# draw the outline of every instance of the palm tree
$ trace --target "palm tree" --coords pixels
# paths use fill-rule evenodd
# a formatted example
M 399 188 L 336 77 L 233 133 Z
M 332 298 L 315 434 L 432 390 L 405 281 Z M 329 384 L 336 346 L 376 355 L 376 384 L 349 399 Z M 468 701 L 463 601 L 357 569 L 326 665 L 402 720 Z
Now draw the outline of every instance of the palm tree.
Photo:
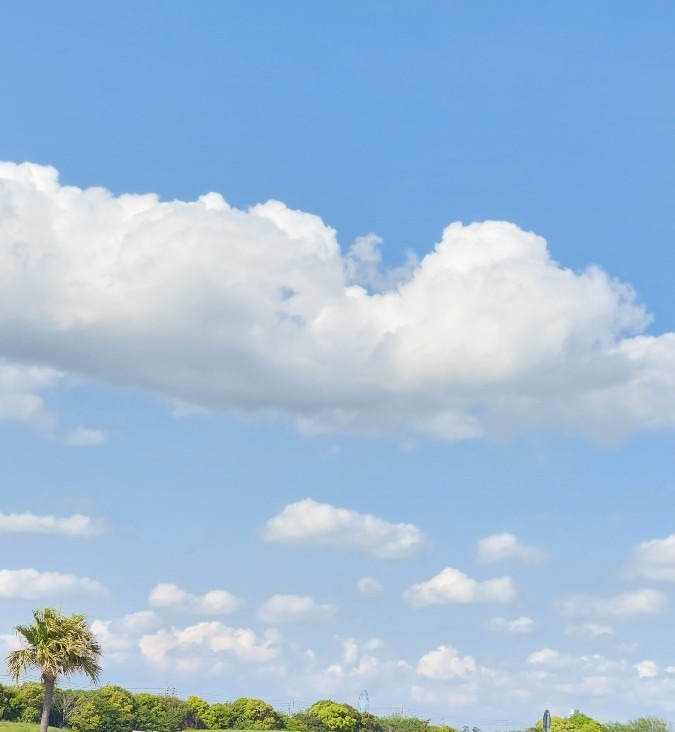
M 59 676 L 67 677 L 76 673 L 83 673 L 93 682 L 97 682 L 101 669 L 99 663 L 102 648 L 86 623 L 85 616 L 80 614 L 64 615 L 58 610 L 51 608 L 33 611 L 34 624 L 28 625 L 17 625 L 15 629 L 25 647 L 11 652 L 7 658 L 8 673 L 17 681 L 21 675 L 30 669 L 39 669 L 45 691 L 40 728 L 40 732 L 47 732 L 55 682 Z

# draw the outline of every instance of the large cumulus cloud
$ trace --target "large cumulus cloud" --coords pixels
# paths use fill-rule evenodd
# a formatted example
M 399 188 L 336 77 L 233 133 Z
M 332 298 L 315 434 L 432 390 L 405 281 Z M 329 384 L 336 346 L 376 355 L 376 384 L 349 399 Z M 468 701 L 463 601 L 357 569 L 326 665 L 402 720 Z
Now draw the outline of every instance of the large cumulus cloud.
M 649 320 L 630 289 L 595 266 L 577 274 L 552 260 L 543 239 L 504 221 L 448 226 L 430 254 L 393 273 L 378 269 L 377 237 L 361 239 L 347 252 L 340 251 L 335 232 L 317 217 L 271 201 L 243 211 L 231 208 L 219 194 L 209 194 L 194 202 L 161 202 L 156 195 L 114 195 L 101 188 L 85 189 L 60 185 L 55 169 L 39 165 L 0 163 L 0 356 L 8 364 L 23 364 L 149 390 L 205 409 L 286 414 L 296 419 L 303 431 L 340 430 L 369 433 L 415 432 L 450 440 L 545 426 L 610 440 L 637 430 L 670 427 L 675 421 L 675 335 L 640 336 Z

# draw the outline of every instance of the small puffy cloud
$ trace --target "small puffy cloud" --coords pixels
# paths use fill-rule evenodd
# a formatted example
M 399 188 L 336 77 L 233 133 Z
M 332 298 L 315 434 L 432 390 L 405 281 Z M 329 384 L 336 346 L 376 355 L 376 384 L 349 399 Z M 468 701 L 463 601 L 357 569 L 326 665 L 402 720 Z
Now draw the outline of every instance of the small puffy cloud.
M 206 651 L 217 656 L 224 655 L 233 656 L 243 661 L 254 663 L 265 663 L 274 659 L 278 653 L 278 647 L 281 637 L 276 631 L 268 630 L 260 638 L 250 629 L 229 627 L 217 621 L 201 623 L 181 629 L 162 629 L 152 634 L 142 635 L 139 644 L 142 655 L 152 664 L 162 667 L 171 667 L 180 661 L 180 654 L 197 649 Z
M 527 663 L 533 665 L 553 665 L 558 663 L 561 659 L 561 654 L 556 650 L 549 648 L 545 648 L 541 650 L 534 652 L 528 656 Z
M 675 582 L 675 533 L 663 539 L 656 539 L 640 543 L 634 550 L 629 563 L 628 572 L 630 576 L 650 580 Z
M 650 678 L 655 677 L 658 673 L 658 666 L 654 661 L 650 660 L 643 660 L 643 661 L 635 665 L 634 668 L 640 678 Z
M 239 598 L 224 590 L 213 590 L 201 595 L 191 594 L 171 583 L 160 583 L 151 591 L 148 601 L 151 606 L 161 608 L 170 608 L 185 612 L 209 615 L 227 615 L 233 613 L 241 606 L 242 602 Z
M 55 168 L 34 164 L 0 163 L 0 355 L 9 365 L 0 369 L 0 417 L 50 425 L 52 420 L 39 395 L 64 372 L 162 394 L 166 399 L 205 409 L 291 417 L 307 433 L 330 431 L 363 434 L 423 435 L 447 441 L 554 428 L 600 440 L 618 439 L 635 431 L 671 428 L 675 425 L 675 334 L 641 335 L 651 321 L 630 287 L 595 267 L 573 272 L 552 259 L 543 238 L 505 221 L 447 225 L 437 243 L 415 242 L 424 255 L 392 270 L 382 266 L 377 235 L 361 236 L 347 253 L 341 250 L 336 232 L 317 216 L 271 201 L 238 211 L 215 192 L 193 201 L 162 201 L 156 194 L 116 196 L 104 189 L 61 185 Z M 41 373 L 10 365 L 18 358 L 44 366 Z
M 440 604 L 487 602 L 512 602 L 516 596 L 515 587 L 510 577 L 501 577 L 481 582 L 469 577 L 458 569 L 446 568 L 437 575 L 426 581 L 416 583 L 404 593 L 404 598 L 413 605 L 417 607 Z
M 0 352 L 0 420 L 16 421 L 30 425 L 43 432 L 51 433 L 57 424 L 57 419 L 46 407 L 43 399 L 40 394 L 57 385 L 64 377 L 61 371 L 34 365 L 17 364 L 3 357 Z
M 130 634 L 116 631 L 112 627 L 114 622 L 95 619 L 90 626 L 92 631 L 97 638 L 102 647 L 106 659 L 110 658 L 117 662 L 126 660 L 128 654 L 134 646 L 134 639 Z
M 446 680 L 451 678 L 462 677 L 476 670 L 477 665 L 475 659 L 470 656 L 460 656 L 454 647 L 442 645 L 436 649 L 427 653 L 420 658 L 417 667 L 417 673 L 432 679 Z
M 87 516 L 79 514 L 75 514 L 69 517 L 60 518 L 49 515 L 37 515 L 28 512 L 24 513 L 0 513 L 0 534 L 17 534 L 21 533 L 32 534 L 43 534 L 82 537 L 91 536 L 100 532 L 101 524 Z
M 479 540 L 477 551 L 478 560 L 483 563 L 493 563 L 513 560 L 534 563 L 542 561 L 546 558 L 546 553 L 541 549 L 523 544 L 515 535 L 507 533 L 499 533 Z
M 531 618 L 523 616 L 512 620 L 508 620 L 502 617 L 494 617 L 490 619 L 487 625 L 488 630 L 495 632 L 501 632 L 517 634 L 524 634 L 536 631 L 536 624 Z
M 312 620 L 323 620 L 333 617 L 337 611 L 333 605 L 327 604 L 318 604 L 313 598 L 306 596 L 275 594 L 266 601 L 260 608 L 258 612 L 258 619 L 264 622 L 284 624 Z
M 107 589 L 99 582 L 89 578 L 55 572 L 40 572 L 31 568 L 14 570 L 4 569 L 0 570 L 0 598 L 9 599 L 32 600 L 45 598 L 79 596 L 97 598 L 105 598 L 108 594 Z
M 566 635 L 581 637 L 597 637 L 605 635 L 613 635 L 614 632 L 611 626 L 605 624 L 591 623 L 584 623 L 580 624 L 568 624 L 565 629 Z
M 650 616 L 662 614 L 667 610 L 669 604 L 666 595 L 660 591 L 648 589 L 640 589 L 635 591 L 623 593 L 607 598 L 601 598 L 582 595 L 574 596 L 556 601 L 555 606 L 560 615 L 574 617 L 611 617 Z
M 103 430 L 79 427 L 67 433 L 65 440 L 66 444 L 73 446 L 95 446 L 103 444 L 107 441 L 107 434 Z
M 119 622 L 120 627 L 129 632 L 135 632 L 146 631 L 155 627 L 160 624 L 160 618 L 158 614 L 153 611 L 144 610 L 125 615 Z
M 356 588 L 359 593 L 365 595 L 376 595 L 381 593 L 384 589 L 384 585 L 377 580 L 371 577 L 363 577 L 358 580 L 356 584 Z
M 305 499 L 286 506 L 279 514 L 268 521 L 263 532 L 263 537 L 266 541 L 281 543 L 300 543 L 355 548 L 382 559 L 397 559 L 407 557 L 417 552 L 422 546 L 423 537 L 418 528 L 412 524 L 392 523 L 381 518 L 309 499 Z

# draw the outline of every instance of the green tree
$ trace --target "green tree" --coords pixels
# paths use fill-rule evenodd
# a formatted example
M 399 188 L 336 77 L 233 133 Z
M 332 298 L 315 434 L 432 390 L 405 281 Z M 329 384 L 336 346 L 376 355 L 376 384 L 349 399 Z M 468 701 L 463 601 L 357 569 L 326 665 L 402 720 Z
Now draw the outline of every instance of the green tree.
M 70 716 L 69 724 L 73 732 L 128 732 L 133 728 L 134 720 L 132 694 L 119 686 L 109 685 L 96 690 L 82 693 L 79 703 Z
M 15 697 L 16 692 L 13 688 L 0 684 L 0 719 L 5 720 L 9 720 L 13 718 L 14 705 L 12 703 Z
M 328 727 L 317 717 L 304 712 L 300 712 L 288 717 L 285 721 L 285 727 L 294 732 L 329 732 Z
M 192 710 L 188 703 L 173 696 L 161 695 L 155 695 L 147 693 L 140 693 L 133 696 L 134 708 L 134 728 L 140 730 L 152 730 L 156 732 L 173 732 L 187 727 L 193 715 Z
M 234 717 L 230 726 L 237 729 L 252 729 L 263 730 L 282 729 L 284 724 L 280 714 L 270 705 L 260 699 L 244 698 L 240 698 L 233 702 L 231 706 Z
M 44 689 L 44 697 L 40 725 L 40 732 L 47 732 L 55 683 L 59 676 L 67 677 L 76 673 L 83 673 L 94 682 L 98 680 L 100 669 L 99 661 L 101 653 L 100 645 L 86 623 L 85 616 L 80 614 L 64 615 L 59 611 L 52 608 L 33 610 L 33 625 L 17 625 L 15 629 L 23 645 L 21 649 L 13 651 L 7 656 L 7 666 L 9 674 L 17 681 L 21 675 L 30 669 L 39 669 Z
M 10 701 L 10 711 L 7 717 L 13 721 L 33 723 L 39 722 L 42 710 L 44 698 L 44 691 L 41 683 L 33 682 L 27 682 L 15 688 L 13 696 Z
M 583 714 L 579 713 L 565 718 L 553 716 L 551 718 L 551 732 L 603 732 L 603 725 L 599 722 Z M 543 725 L 542 720 L 538 720 L 534 728 L 539 732 L 543 729 Z
M 429 723 L 429 720 L 422 719 L 415 717 L 406 717 L 395 715 L 380 718 L 380 723 L 385 732 L 429 732 L 432 728 Z
M 309 715 L 317 717 L 327 728 L 333 732 L 356 732 L 359 722 L 359 714 L 357 710 L 350 706 L 345 704 L 339 704 L 331 700 L 320 700 L 310 707 L 307 711 Z
M 672 732 L 672 727 L 671 723 L 658 717 L 649 716 L 647 717 L 642 717 L 626 722 L 611 722 L 607 723 L 603 726 L 605 732 Z
M 210 705 L 208 711 L 205 716 L 206 724 L 208 729 L 227 729 L 235 727 L 235 718 L 236 716 L 231 703 L 215 703 Z
M 205 700 L 193 695 L 187 698 L 186 703 L 191 713 L 193 722 L 190 726 L 196 729 L 202 729 L 209 728 L 210 710 L 210 706 Z

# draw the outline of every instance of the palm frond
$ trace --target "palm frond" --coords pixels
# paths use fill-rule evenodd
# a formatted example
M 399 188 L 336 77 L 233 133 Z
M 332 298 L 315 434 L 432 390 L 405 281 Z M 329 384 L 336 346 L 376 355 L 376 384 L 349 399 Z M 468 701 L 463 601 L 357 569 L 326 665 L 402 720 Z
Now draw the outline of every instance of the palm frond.
M 16 680 L 27 671 L 33 668 L 40 670 L 43 681 L 53 681 L 60 675 L 69 676 L 81 672 L 93 681 L 97 681 L 101 671 L 99 660 L 102 650 L 100 644 L 86 623 L 86 617 L 80 614 L 64 615 L 59 611 L 52 608 L 33 610 L 34 623 L 30 625 L 18 625 L 15 629 L 24 647 L 9 654 L 7 661 L 8 672 Z

